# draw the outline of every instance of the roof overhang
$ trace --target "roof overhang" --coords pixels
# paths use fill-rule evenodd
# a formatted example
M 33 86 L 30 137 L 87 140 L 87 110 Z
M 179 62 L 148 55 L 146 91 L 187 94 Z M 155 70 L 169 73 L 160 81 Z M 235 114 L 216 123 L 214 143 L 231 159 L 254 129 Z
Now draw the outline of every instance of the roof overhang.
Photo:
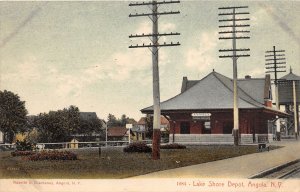
M 233 110 L 233 108 L 226 108 L 222 109 L 188 109 L 190 110 L 183 109 L 165 110 L 161 110 L 161 114 L 164 115 L 183 113 L 187 114 L 196 113 L 210 113 L 215 112 L 213 113 L 220 112 L 229 112 Z M 264 107 L 260 108 L 242 108 L 238 110 L 245 111 L 250 111 L 248 112 L 254 111 L 258 112 L 258 111 L 267 113 L 275 115 L 283 118 L 288 117 L 292 116 L 291 115 L 282 111 L 267 107 Z M 145 114 L 153 114 L 153 110 L 152 109 L 144 110 L 144 109 L 140 111 Z
M 263 112 L 268 113 L 270 113 L 278 116 L 282 118 L 284 118 L 291 117 L 292 115 L 282 111 L 275 109 L 267 107 L 266 106 L 263 110 Z
M 206 112 L 226 112 L 231 110 L 233 110 L 229 108 L 227 109 L 179 109 L 165 110 L 161 110 L 161 114 L 163 115 L 166 114 L 185 113 L 189 113 Z M 144 109 L 140 111 L 143 113 L 146 114 L 153 114 L 153 110 L 151 109 Z

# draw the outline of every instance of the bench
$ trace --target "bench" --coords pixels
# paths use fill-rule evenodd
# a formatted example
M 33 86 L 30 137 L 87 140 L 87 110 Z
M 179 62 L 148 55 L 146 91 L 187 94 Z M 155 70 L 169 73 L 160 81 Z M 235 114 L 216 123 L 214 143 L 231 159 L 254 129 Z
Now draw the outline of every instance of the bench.
M 268 136 L 266 135 L 259 135 L 258 138 L 258 151 L 262 152 L 264 150 L 268 150 L 269 152 L 269 143 Z

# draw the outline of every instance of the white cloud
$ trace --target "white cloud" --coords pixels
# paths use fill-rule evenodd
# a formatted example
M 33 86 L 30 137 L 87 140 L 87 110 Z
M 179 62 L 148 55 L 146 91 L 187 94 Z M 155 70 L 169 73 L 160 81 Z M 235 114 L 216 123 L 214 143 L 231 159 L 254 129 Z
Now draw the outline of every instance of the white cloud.
M 57 68 L 53 65 L 51 66 L 44 63 L 33 56 L 25 57 L 21 63 L 15 66 L 15 71 L 3 73 L 2 79 L 10 88 L 14 89 L 14 87 L 25 87 L 28 89 L 33 89 L 39 88 L 41 92 L 45 92 L 44 87 L 49 92 L 55 93 L 57 97 L 65 98 L 67 96 L 71 96 L 76 97 L 80 94 L 81 90 L 85 85 L 85 83 L 80 76 L 76 75 L 71 75 L 61 72 L 59 72 Z
M 82 92 L 82 90 L 85 86 L 86 85 L 84 81 L 81 80 L 81 78 L 75 75 L 60 74 L 58 78 L 50 80 L 49 78 L 48 81 L 53 83 L 56 87 L 54 91 L 56 96 L 60 97 L 61 98 L 65 98 L 66 96 L 71 97 L 75 97 L 75 98 L 80 96 Z
M 97 64 L 98 68 L 94 68 L 86 69 L 83 73 L 85 83 L 86 82 L 91 83 L 96 80 L 101 79 L 109 79 L 118 81 L 123 80 L 134 77 L 134 71 L 141 71 L 151 65 L 151 56 L 150 51 L 143 49 L 136 49 L 134 50 L 129 50 L 125 52 L 118 52 L 112 55 L 106 60 Z
M 266 21 L 267 18 L 268 20 L 268 15 L 266 14 L 266 10 L 270 10 L 274 9 L 270 6 L 266 6 L 268 7 L 264 7 L 260 8 L 255 12 L 251 15 L 250 19 L 250 23 L 251 27 L 255 26 L 256 27 L 259 25 L 261 25 L 265 23 Z
M 141 23 L 135 31 L 134 33 L 139 34 L 144 34 L 142 33 L 147 34 L 152 33 L 152 26 L 150 21 L 145 21 Z
M 140 78 L 140 76 L 136 74 L 148 69 L 152 70 L 152 54 L 150 50 L 146 48 L 139 49 L 128 49 L 125 51 L 113 53 L 110 57 L 103 61 L 91 66 L 100 66 L 96 68 L 91 68 L 84 70 L 83 75 L 84 79 L 83 81 L 87 83 L 91 83 L 99 79 L 109 79 L 119 81 L 125 80 L 130 78 L 132 79 L 136 78 Z M 135 33 L 140 34 L 144 33 L 146 34 L 151 32 L 151 22 L 142 22 L 138 27 Z M 160 66 L 166 66 L 169 62 L 168 57 L 166 52 L 160 49 L 159 54 L 159 62 Z M 175 29 L 175 25 L 171 23 L 163 23 L 164 29 Z M 138 82 L 144 79 L 137 79 Z M 145 40 L 149 40 L 146 37 Z
M 186 58 L 186 63 L 185 61 L 186 66 L 193 69 L 197 69 L 200 73 L 204 71 L 215 63 L 216 58 L 215 53 L 217 45 L 218 37 L 218 36 L 217 32 L 203 32 L 202 34 L 201 32 L 199 43 L 197 47 L 191 48 L 187 50 L 185 58 Z
M 83 82 L 91 84 L 100 79 L 107 79 L 117 81 L 121 81 L 130 79 L 134 80 L 135 78 L 137 82 L 141 82 L 145 80 L 141 75 L 145 70 L 152 70 L 152 53 L 147 49 L 132 49 L 134 50 L 129 50 L 125 52 L 118 52 L 112 55 L 106 60 L 102 63 L 95 64 L 100 67 L 94 68 L 90 68 L 83 71 L 83 76 L 82 80 Z M 159 66 L 166 66 L 170 61 L 165 51 L 160 50 L 159 55 Z M 160 70 L 164 70 L 161 67 Z
M 3 80 L 6 81 L 15 80 L 21 82 L 25 80 L 34 81 L 40 79 L 41 77 L 40 71 L 42 71 L 42 65 L 37 60 L 34 56 L 29 56 L 29 57 L 18 65 L 14 67 L 16 67 L 14 71 L 10 72 L 3 73 Z
M 159 25 L 161 26 L 159 26 L 161 31 L 164 32 L 172 32 L 176 29 L 176 25 L 173 23 L 169 23 L 161 22 L 163 23 Z

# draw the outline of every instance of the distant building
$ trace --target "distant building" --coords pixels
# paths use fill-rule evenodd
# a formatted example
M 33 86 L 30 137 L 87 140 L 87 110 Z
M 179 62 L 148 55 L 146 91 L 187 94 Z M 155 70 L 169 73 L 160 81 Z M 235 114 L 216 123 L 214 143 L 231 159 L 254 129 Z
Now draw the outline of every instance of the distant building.
M 80 118 L 81 118 L 85 120 L 99 119 L 98 118 L 96 112 L 80 112 Z M 102 119 L 100 119 L 102 124 L 102 129 L 105 130 L 107 126 L 107 123 Z
M 193 81 L 189 81 L 185 76 L 183 79 L 181 93 L 161 103 L 161 114 L 168 117 L 170 125 L 170 142 L 189 143 L 233 143 L 232 128 L 233 130 L 233 83 L 232 79 L 213 71 L 201 80 Z M 257 141 L 258 136 L 268 137 L 270 142 L 273 138 L 273 134 L 268 130 L 268 122 L 276 119 L 276 116 L 287 118 L 288 114 L 272 108 L 272 96 L 270 76 L 268 75 L 264 78 L 252 78 L 248 75 L 243 79 L 238 79 L 239 129 L 242 143 L 252 143 Z M 140 110 L 144 113 L 149 114 L 153 114 L 153 106 Z
M 134 134 L 133 140 L 138 141 L 145 140 L 146 136 L 146 117 L 143 117 L 133 126 L 132 131 Z
M 107 129 L 108 133 L 107 131 L 108 141 L 128 141 L 129 135 L 129 131 L 126 127 L 116 126 L 115 127 L 111 127 Z M 132 137 L 133 135 L 134 137 L 134 134 L 131 129 L 130 131 Z
M 84 119 L 85 120 L 97 119 L 98 118 L 96 112 L 80 112 L 80 118 Z
M 132 130 L 135 135 L 134 140 L 145 140 L 146 138 L 146 133 L 149 131 L 147 126 L 146 117 L 142 117 L 136 124 L 136 125 L 133 126 Z M 160 128 L 161 132 L 165 133 L 169 131 L 170 125 L 168 120 L 163 116 L 161 116 L 161 126 Z
M 278 80 L 279 106 L 284 106 L 285 110 L 285 112 L 290 114 L 292 116 L 289 118 L 285 119 L 281 119 L 281 132 L 284 132 L 286 136 L 287 135 L 295 135 L 295 132 L 298 136 L 299 134 L 299 115 L 300 95 L 300 76 L 297 75 L 293 73 L 291 68 L 290 67 L 290 72 Z M 294 111 L 294 102 L 293 85 L 295 82 L 296 102 L 296 114 Z M 295 130 L 295 115 L 298 122 L 297 123 L 297 130 Z

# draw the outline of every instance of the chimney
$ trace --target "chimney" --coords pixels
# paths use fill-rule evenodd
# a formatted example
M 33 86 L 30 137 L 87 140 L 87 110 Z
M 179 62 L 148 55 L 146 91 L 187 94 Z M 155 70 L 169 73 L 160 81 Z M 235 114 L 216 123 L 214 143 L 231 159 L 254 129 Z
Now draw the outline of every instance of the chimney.
M 185 90 L 186 92 L 187 86 L 187 84 L 188 80 L 186 76 L 184 76 L 182 82 L 181 92 L 182 94 Z
M 264 101 L 264 105 L 267 107 L 272 108 L 272 100 L 268 99 L 265 99 Z
M 245 78 L 246 79 L 251 79 L 251 76 L 250 75 L 246 75 Z

